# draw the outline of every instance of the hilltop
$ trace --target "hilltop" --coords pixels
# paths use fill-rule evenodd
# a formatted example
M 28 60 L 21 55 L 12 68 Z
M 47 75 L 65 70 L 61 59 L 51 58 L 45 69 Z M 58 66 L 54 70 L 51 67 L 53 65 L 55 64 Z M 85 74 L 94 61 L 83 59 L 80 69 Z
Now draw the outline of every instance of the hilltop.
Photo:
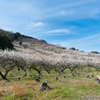
M 44 40 L 39 40 L 35 38 L 23 35 L 18 32 L 14 33 L 9 31 L 7 31 L 0 29 L 0 32 L 3 32 L 10 37 L 12 41 L 17 41 L 18 42 L 19 41 L 28 42 L 36 44 L 46 44 L 48 43 Z
M 69 55 L 69 52 L 73 54 L 73 52 L 75 52 L 79 54 L 82 53 L 88 54 L 88 52 L 84 52 L 83 50 L 79 51 L 80 50 L 76 49 L 73 47 L 69 49 L 65 48 L 67 47 L 58 46 L 60 45 L 55 45 L 47 43 L 48 42 L 42 39 L 40 40 L 36 38 L 24 35 L 23 35 L 18 32 L 13 33 L 12 31 L 6 31 L 2 29 L 0 29 L 0 32 L 4 32 L 4 34 L 9 37 L 10 37 L 11 40 L 16 50 L 27 49 L 34 50 L 38 52 L 43 52 L 44 54 L 44 52 L 48 54 L 57 53 L 57 54 L 68 53 Z M 99 54 L 99 52 L 95 51 L 91 51 L 90 55 L 91 53 L 94 54 Z
M 51 44 L 47 43 L 46 41 L 41 39 L 41 40 L 28 36 L 23 35 L 18 32 L 14 33 L 11 31 L 7 31 L 0 29 L 0 32 L 4 32 L 5 35 L 9 37 L 10 37 L 11 40 L 14 45 L 15 48 L 18 49 L 20 48 L 25 49 L 33 49 L 37 51 L 43 51 L 43 50 L 57 53 L 58 51 L 58 53 L 62 51 L 61 50 L 65 49 L 67 48 L 63 47 Z M 21 41 L 21 46 L 20 44 Z

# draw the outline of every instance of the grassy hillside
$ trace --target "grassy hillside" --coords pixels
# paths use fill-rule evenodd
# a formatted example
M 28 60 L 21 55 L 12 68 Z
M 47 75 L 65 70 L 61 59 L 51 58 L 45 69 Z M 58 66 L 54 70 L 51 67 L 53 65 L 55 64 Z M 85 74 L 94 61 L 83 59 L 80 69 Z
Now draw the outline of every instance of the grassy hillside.
M 42 40 L 43 42 L 40 42 L 41 40 L 39 40 L 25 36 L 21 35 L 18 38 L 12 41 L 14 45 L 15 49 L 16 50 L 10 51 L 0 51 L 0 100 L 99 100 L 100 98 L 100 83 L 100 54 L 96 54 L 92 53 L 82 52 L 74 50 L 69 50 L 63 47 L 58 46 L 46 43 L 46 42 Z M 39 90 L 40 84 L 45 81 L 47 81 L 47 84 L 53 89 L 49 90 Z M 40 82 L 35 82 L 35 78 L 39 76 L 40 76 Z M 19 41 L 22 41 L 22 44 L 19 44 Z M 19 76 L 22 79 L 18 79 Z M 98 78 L 97 82 L 95 79 Z M 35 41 L 40 41 L 38 42 Z

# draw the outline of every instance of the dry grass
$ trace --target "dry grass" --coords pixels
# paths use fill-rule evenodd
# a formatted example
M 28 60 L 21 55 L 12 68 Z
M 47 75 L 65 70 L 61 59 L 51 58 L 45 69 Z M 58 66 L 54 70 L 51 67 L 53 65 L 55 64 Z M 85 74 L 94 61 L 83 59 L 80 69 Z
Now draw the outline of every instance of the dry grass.
M 0 97 L 3 96 L 3 90 L 1 86 L 0 89 Z
M 6 87 L 2 86 L 4 87 L 0 87 L 0 97 L 9 95 L 10 94 L 12 90 L 10 86 Z
M 14 97 L 18 97 L 25 96 L 28 94 L 28 91 L 24 85 L 16 83 L 16 84 L 13 85 L 12 88 L 14 92 Z
M 35 83 L 30 81 L 29 80 L 26 84 L 28 88 L 30 88 L 34 90 L 35 90 L 34 87 Z

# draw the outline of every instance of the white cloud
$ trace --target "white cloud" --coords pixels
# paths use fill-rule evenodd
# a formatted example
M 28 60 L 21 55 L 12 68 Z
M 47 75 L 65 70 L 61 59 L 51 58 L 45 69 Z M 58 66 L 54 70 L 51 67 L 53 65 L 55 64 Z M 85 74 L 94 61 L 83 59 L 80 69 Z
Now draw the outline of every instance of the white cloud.
M 32 23 L 33 25 L 33 27 L 37 27 L 42 26 L 45 24 L 43 22 L 40 22 L 36 23 Z
M 65 20 L 70 20 L 68 21 L 73 20 L 78 20 L 86 18 L 92 18 L 90 17 L 95 18 L 100 12 L 100 7 L 98 2 L 100 1 L 96 0 L 87 0 L 89 1 L 85 0 L 80 0 L 82 1 L 78 0 L 75 1 L 73 0 L 70 1 L 72 2 L 68 1 L 62 4 L 58 5 L 54 7 L 47 8 L 45 11 L 43 8 L 43 18 L 59 18 L 63 17 L 62 20 L 64 19 Z
M 64 45 L 68 44 L 69 47 L 71 44 L 74 45 L 84 44 L 85 45 L 91 45 L 96 43 L 96 44 L 100 42 L 97 40 L 100 40 L 99 36 L 100 38 L 100 34 L 93 34 L 95 35 L 90 35 L 90 36 L 79 39 L 75 39 L 61 42 L 62 45 Z
M 95 35 L 91 35 L 87 37 L 82 38 L 78 39 L 80 38 L 76 39 L 72 39 L 65 41 L 61 41 L 54 44 L 57 44 L 58 43 L 62 45 L 62 46 L 69 47 L 69 48 L 72 47 L 79 48 L 77 49 L 89 51 L 96 50 L 97 49 L 96 45 L 97 46 L 99 47 L 100 41 L 100 37 L 99 39 L 100 35 L 100 34 L 93 34 Z M 100 51 L 100 50 L 99 49 L 99 51 Z
M 67 10 L 69 11 L 63 10 L 59 12 L 58 11 L 58 15 L 72 15 L 73 14 L 73 10 Z
M 53 35 L 61 35 L 58 33 L 66 34 L 70 34 L 71 32 L 67 29 L 56 29 L 54 30 L 50 30 L 45 32 L 46 34 L 51 33 L 49 34 L 56 33 Z
M 98 21 L 100 14 L 100 0 L 63 0 L 65 1 L 57 0 L 50 0 L 52 1 L 46 0 L 32 0 L 28 1 L 26 0 L 22 1 L 18 0 L 13 1 L 11 0 L 8 1 L 4 0 L 0 0 L 0 12 L 1 10 L 0 19 L 0 24 L 1 28 L 6 29 L 4 30 L 18 31 L 25 34 L 29 35 L 30 34 L 36 37 L 40 37 L 41 38 L 46 35 L 47 36 L 46 40 L 49 36 L 59 35 L 59 36 L 61 39 L 60 35 L 71 34 L 74 33 L 76 34 L 82 32 L 84 29 L 84 34 L 86 34 L 87 29 L 89 29 L 91 28 L 90 32 L 91 32 L 94 34 L 94 30 L 99 30 L 99 19 Z M 93 38 L 92 36 L 79 39 L 77 36 L 77 40 L 70 36 L 69 39 L 71 40 L 67 41 L 65 40 L 64 42 L 62 39 L 61 45 L 68 46 L 68 47 L 73 45 L 74 46 L 81 47 L 86 45 L 90 45 L 86 47 L 88 47 L 91 45 L 99 43 L 100 45 L 99 38 L 100 37 L 99 35 L 93 35 Z M 93 28 L 93 26 L 90 22 L 90 26 L 86 25 L 86 29 L 84 26 L 85 26 L 84 22 L 88 20 L 84 20 L 86 19 L 90 19 L 91 20 L 95 18 L 97 18 L 97 20 L 96 25 L 94 21 L 93 21 L 95 28 Z M 64 29 L 66 27 L 68 28 L 68 23 L 70 28 L 70 25 L 74 25 L 78 26 L 78 27 L 74 29 Z M 57 29 L 59 28 L 57 27 L 64 28 L 62 29 Z M 29 23 L 30 21 L 34 21 L 30 23 Z M 45 23 L 43 22 L 41 21 L 45 21 Z M 47 24 L 48 22 L 48 26 Z M 81 20 L 83 21 L 80 21 Z M 75 21 L 77 22 L 74 22 Z M 46 27 L 43 27 L 44 26 Z M 55 39 L 56 41 L 56 38 Z M 51 40 L 52 42 L 52 39 Z
M 30 25 L 27 25 L 27 29 L 31 29 L 44 26 L 46 24 L 42 22 L 33 23 L 32 21 Z

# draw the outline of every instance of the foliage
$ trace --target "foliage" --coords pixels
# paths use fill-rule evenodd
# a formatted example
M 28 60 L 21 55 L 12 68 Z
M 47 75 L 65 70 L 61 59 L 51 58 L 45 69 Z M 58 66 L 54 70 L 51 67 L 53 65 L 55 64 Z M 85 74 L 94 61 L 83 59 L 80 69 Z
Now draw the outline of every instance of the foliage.
M 0 49 L 5 50 L 6 49 L 13 50 L 14 49 L 14 45 L 11 43 L 11 39 L 7 36 L 3 33 L 5 32 L 0 32 Z
M 100 59 L 97 57 L 100 55 L 95 55 L 91 54 L 91 55 L 89 54 L 87 58 L 87 55 L 84 55 L 84 56 L 81 54 L 85 54 L 81 52 L 80 51 L 80 55 L 82 55 L 83 56 L 77 56 L 79 55 L 75 53 L 77 52 L 76 51 L 72 51 L 77 55 L 73 56 L 70 56 L 72 55 L 68 56 L 64 55 L 64 56 L 61 54 L 47 55 L 39 53 L 33 52 L 32 53 L 24 49 L 24 51 L 23 52 L 17 51 L 2 51 L 0 55 L 0 62 L 1 68 L 5 69 L 5 72 L 1 73 L 2 78 L 6 79 L 8 77 L 6 77 L 11 70 L 16 67 L 19 70 L 17 71 L 23 70 L 24 72 L 24 76 L 27 76 L 27 72 L 28 68 L 31 72 L 31 70 L 35 70 L 40 76 L 44 70 L 45 71 L 49 74 L 50 74 L 52 70 L 53 70 L 58 73 L 59 73 L 59 76 L 62 72 L 63 74 L 65 70 L 68 69 L 70 70 L 73 76 L 74 76 L 74 71 L 77 69 L 81 69 L 82 72 L 83 68 L 88 67 L 92 67 L 96 69 L 98 72 L 100 69 Z
M 71 47 L 70 50 L 76 50 L 75 47 Z
M 14 35 L 14 39 L 18 39 L 19 35 L 20 36 L 22 35 L 18 32 L 17 31 Z
M 21 68 L 23 71 L 24 69 L 24 71 L 26 75 L 26 70 L 27 66 L 26 68 L 27 60 L 26 62 L 25 58 L 22 58 L 26 56 L 21 56 L 24 54 L 19 53 L 14 52 L 16 51 L 1 51 L 0 54 L 0 66 L 1 64 L 0 68 L 6 69 L 5 70 L 3 75 L 3 72 L 0 71 L 0 74 L 2 78 L 7 80 L 7 78 L 6 78 L 9 72 L 10 71 L 16 66 L 18 70 L 19 72 Z
M 22 45 L 22 41 L 19 41 L 19 45 Z
M 91 53 L 99 54 L 99 52 L 97 51 L 91 51 Z
M 28 48 L 28 44 L 23 43 L 21 47 L 20 45 L 18 49 L 17 47 L 16 51 L 0 51 L 0 75 L 2 79 L 10 80 L 12 82 L 7 82 L 4 80 L 0 80 L 0 100 L 50 100 L 75 100 L 90 99 L 94 99 L 99 100 L 100 91 L 100 87 L 99 84 L 94 81 L 96 77 L 100 78 L 99 74 L 100 70 L 100 54 L 97 55 L 97 54 L 81 52 L 74 50 L 61 49 L 60 47 L 56 47 L 45 45 L 40 47 L 43 49 L 36 48 L 32 49 L 21 49 L 24 47 L 23 45 L 26 45 L 25 48 Z M 53 88 L 52 90 L 48 91 L 46 90 L 42 91 L 38 91 L 40 83 L 35 82 L 34 78 L 38 76 L 40 76 L 40 82 L 47 81 L 51 88 Z M 16 39 L 18 39 L 20 35 L 21 34 L 16 34 Z M 90 78 L 86 78 L 87 74 L 91 77 Z M 94 77 L 90 76 L 94 73 Z M 18 80 L 18 78 L 19 77 L 22 79 Z M 56 80 L 56 77 L 58 77 L 58 80 Z M 66 78 L 63 77 L 66 76 Z M 50 52 L 53 51 L 55 52 Z M 27 77 L 22 77 L 25 76 Z

